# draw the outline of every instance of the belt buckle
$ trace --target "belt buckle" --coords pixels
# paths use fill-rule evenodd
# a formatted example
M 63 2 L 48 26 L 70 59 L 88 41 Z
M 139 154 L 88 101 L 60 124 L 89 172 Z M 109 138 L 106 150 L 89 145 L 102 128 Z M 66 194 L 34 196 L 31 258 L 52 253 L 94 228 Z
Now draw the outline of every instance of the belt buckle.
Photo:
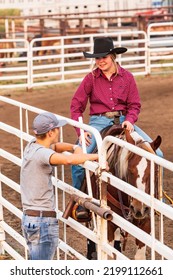
M 120 117 L 121 113 L 119 111 L 116 111 L 112 112 L 106 112 L 105 115 L 107 118 L 111 118 Z

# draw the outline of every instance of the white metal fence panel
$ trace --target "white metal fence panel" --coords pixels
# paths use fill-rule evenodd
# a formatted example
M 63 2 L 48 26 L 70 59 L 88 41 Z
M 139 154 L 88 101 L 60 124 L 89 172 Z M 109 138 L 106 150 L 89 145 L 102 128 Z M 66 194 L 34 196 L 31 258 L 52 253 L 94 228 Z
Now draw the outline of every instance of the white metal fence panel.
M 164 22 L 162 23 L 156 23 L 150 24 L 147 31 L 148 41 L 148 68 L 149 74 L 152 73 L 158 73 L 159 70 L 162 74 L 164 72 L 163 71 L 168 73 L 172 72 L 173 62 L 173 22 Z
M 152 31 L 159 25 L 155 24 L 149 25 L 147 32 L 139 31 L 132 31 L 104 33 L 91 34 L 71 36 L 51 37 L 33 38 L 30 43 L 24 39 L 0 39 L 0 88 L 4 88 L 25 87 L 29 89 L 35 86 L 53 85 L 62 83 L 73 82 L 80 82 L 84 75 L 88 73 L 91 65 L 93 63 L 91 59 L 85 59 L 83 55 L 83 51 L 92 51 L 93 45 L 93 38 L 100 36 L 111 36 L 114 40 L 115 46 L 123 46 L 128 48 L 128 52 L 122 55 L 117 55 L 117 61 L 125 68 L 131 71 L 135 76 L 170 71 L 173 64 L 173 29 L 170 28 L 173 23 L 159 23 L 161 30 Z
M 1 190 L 3 186 L 7 186 L 11 188 L 17 192 L 20 192 L 20 188 L 19 184 L 10 179 L 0 171 L 0 215 L 1 219 L 0 224 L 0 229 L 2 233 L 0 236 L 0 251 L 1 253 L 5 251 L 9 253 L 14 259 L 20 259 L 24 258 L 27 259 L 27 248 L 23 237 L 18 233 L 14 234 L 14 229 L 5 222 L 4 218 L 4 208 L 13 213 L 17 217 L 21 219 L 22 215 L 22 211 L 15 206 L 6 199 L 2 194 Z M 20 121 L 18 127 L 13 127 L 5 123 L 0 122 L 0 130 L 9 133 L 20 139 L 20 144 L 19 148 L 20 152 L 20 158 L 6 151 L 2 147 L 0 150 L 0 157 L 5 159 L 11 162 L 15 165 L 21 166 L 21 160 L 23 153 L 24 141 L 28 141 L 33 137 L 29 133 L 28 129 L 29 115 L 30 112 L 37 113 L 37 114 L 43 111 L 34 107 L 0 96 L 0 101 L 10 104 L 17 107 L 19 111 Z M 58 176 L 58 178 L 55 176 L 53 180 L 55 186 L 57 199 L 58 197 L 58 189 L 63 191 L 63 204 L 60 208 L 57 201 L 57 214 L 59 219 L 66 225 L 66 224 L 81 234 L 86 237 L 87 236 L 93 240 L 98 244 L 99 235 L 99 231 L 94 232 L 86 228 L 85 226 L 70 218 L 66 220 L 62 218 L 62 215 L 66 205 L 65 200 L 65 194 L 71 193 L 75 191 L 73 187 L 66 183 Z M 86 259 L 79 252 L 66 243 L 66 232 L 67 228 L 65 228 L 63 235 L 63 240 L 60 239 L 59 246 L 59 250 L 61 249 L 64 253 L 79 259 Z M 91 127 L 85 124 L 80 124 L 70 119 L 67 119 L 67 122 L 73 126 L 79 127 L 89 131 L 96 136 L 97 142 L 98 147 L 101 147 L 101 137 L 98 131 Z M 6 243 L 6 233 L 7 233 L 19 243 L 23 248 L 21 248 L 21 255 L 18 253 L 15 254 L 15 251 L 11 245 Z M 83 166 L 87 169 L 94 171 L 98 166 L 98 164 L 88 162 Z M 82 196 L 87 197 L 85 194 L 81 193 Z M 23 127 L 25 127 L 25 131 L 23 131 Z M 60 258 L 58 253 L 57 258 Z M 77 194 L 80 192 L 76 190 Z
M 29 47 L 29 43 L 27 40 L 23 39 L 0 39 L 0 88 L 12 87 L 17 84 L 17 87 L 28 87 L 29 81 L 29 57 L 28 59 L 29 51 L 28 53 Z M 23 52 L 26 56 L 20 56 Z
M 67 242 L 68 226 L 73 229 L 76 233 L 81 234 L 84 238 L 88 238 L 97 244 L 98 254 L 98 259 L 105 259 L 113 254 L 117 255 L 118 259 L 128 259 L 128 257 L 114 249 L 107 241 L 107 222 L 102 218 L 97 215 L 97 224 L 94 230 L 88 228 L 71 218 L 65 219 L 62 216 L 65 209 L 67 196 L 74 194 L 87 198 L 87 195 L 73 188 L 66 180 L 65 173 L 58 177 L 56 172 L 53 182 L 56 190 L 57 204 L 57 212 L 59 220 L 63 223 L 63 233 L 59 243 L 57 258 L 61 258 L 60 249 L 64 254 L 64 258 L 70 257 L 80 259 L 86 259 L 86 257 L 75 248 Z M 163 238 L 163 232 L 161 232 L 161 238 L 155 235 L 158 230 L 158 225 L 156 228 L 156 222 L 154 212 L 160 213 L 160 217 L 164 217 L 172 222 L 173 220 L 173 208 L 154 198 L 152 194 L 148 195 L 121 180 L 105 171 L 101 173 L 101 178 L 103 182 L 109 182 L 124 192 L 148 205 L 151 209 L 152 216 L 151 221 L 152 232 L 150 236 L 132 224 L 116 214 L 113 214 L 113 222 L 129 233 L 143 242 L 151 249 L 151 259 L 155 259 L 155 255 L 158 254 L 160 258 L 173 259 L 173 249 Z M 19 232 L 16 232 L 5 220 L 3 212 L 6 208 L 21 220 L 22 211 L 3 196 L 1 190 L 5 185 L 20 193 L 20 189 L 19 184 L 14 181 L 4 174 L 2 169 L 0 176 L 0 226 L 0 250 L 2 254 L 5 250 L 15 259 L 27 258 L 27 248 L 24 239 Z M 0 101 L 15 107 L 19 110 L 20 121 L 17 127 L 13 127 L 5 123 L 0 122 L 0 130 L 8 133 L 20 139 L 19 144 L 20 156 L 16 156 L 10 152 L 4 150 L 2 146 L 0 150 L 0 157 L 7 160 L 20 168 L 24 145 L 24 141 L 29 141 L 31 137 L 28 127 L 29 127 L 30 113 L 39 113 L 43 111 L 39 109 L 1 96 Z M 151 162 L 151 169 L 154 163 L 155 163 L 172 172 L 173 170 L 173 163 L 152 154 L 146 152 L 132 145 L 112 136 L 108 136 L 102 141 L 101 137 L 98 131 L 88 125 L 65 118 L 69 124 L 89 131 L 95 135 L 97 141 L 99 157 L 99 163 L 88 162 L 84 164 L 85 169 L 95 172 L 99 166 L 102 170 L 105 167 L 106 157 L 107 142 L 111 142 L 124 147 L 138 154 L 143 155 Z M 21 245 L 22 249 L 17 252 L 6 240 L 6 232 L 12 237 Z M 107 204 L 101 198 L 102 207 Z M 61 206 L 58 201 L 61 199 L 63 202 Z M 162 231 L 168 230 L 163 227 Z M 154 186 L 152 180 L 150 185 Z M 163 223 L 164 226 L 164 218 Z

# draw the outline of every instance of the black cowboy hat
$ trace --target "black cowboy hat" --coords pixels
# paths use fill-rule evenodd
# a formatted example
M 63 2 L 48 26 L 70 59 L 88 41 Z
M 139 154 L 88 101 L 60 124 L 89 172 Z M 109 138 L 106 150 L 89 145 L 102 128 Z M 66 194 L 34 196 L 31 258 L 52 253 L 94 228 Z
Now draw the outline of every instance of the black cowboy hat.
M 112 38 L 108 37 L 97 37 L 99 38 L 95 38 L 94 43 L 94 53 L 90 53 L 84 52 L 83 53 L 86 58 L 96 58 L 103 57 L 109 54 L 113 53 L 117 54 L 121 54 L 127 51 L 127 48 L 122 47 L 118 47 L 114 48 L 113 42 Z

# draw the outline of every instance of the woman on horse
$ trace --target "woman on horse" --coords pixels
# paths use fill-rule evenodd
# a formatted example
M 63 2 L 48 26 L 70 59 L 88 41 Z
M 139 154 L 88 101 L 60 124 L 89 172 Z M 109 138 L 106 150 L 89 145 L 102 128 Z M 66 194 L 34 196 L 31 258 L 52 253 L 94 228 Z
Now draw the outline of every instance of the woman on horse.
M 116 60 L 116 55 L 125 53 L 127 49 L 123 47 L 114 47 L 112 38 L 108 37 L 97 37 L 94 41 L 94 52 L 90 53 L 84 52 L 84 56 L 87 58 L 95 58 L 95 64 L 92 71 L 86 75 L 72 98 L 70 110 L 71 110 L 71 118 L 78 121 L 78 118 L 83 115 L 89 99 L 90 105 L 90 115 L 89 124 L 99 131 L 110 125 L 116 124 L 120 124 L 128 130 L 131 131 L 136 130 L 146 141 L 151 141 L 150 137 L 138 127 L 133 124 L 137 121 L 141 106 L 139 93 L 133 75 L 122 67 L 119 64 Z M 72 165 L 72 176 L 73 186 L 80 190 L 85 174 L 84 168 L 78 165 Z M 88 153 L 92 152 L 96 146 L 96 142 L 92 134 L 86 131 L 84 134 Z M 80 130 L 76 127 L 76 131 L 79 138 L 77 143 L 81 146 L 81 141 Z M 162 156 L 161 150 L 158 155 Z

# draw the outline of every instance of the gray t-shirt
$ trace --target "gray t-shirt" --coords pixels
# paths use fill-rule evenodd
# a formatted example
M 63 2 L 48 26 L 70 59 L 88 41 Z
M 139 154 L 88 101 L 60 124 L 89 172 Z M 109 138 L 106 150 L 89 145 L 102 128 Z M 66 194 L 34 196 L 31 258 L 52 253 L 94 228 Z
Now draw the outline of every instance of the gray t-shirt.
M 48 211 L 55 210 L 55 203 L 54 190 L 51 178 L 53 174 L 53 166 L 50 165 L 49 160 L 51 155 L 56 152 L 51 149 L 46 148 L 36 143 L 34 138 L 25 148 L 24 155 L 21 168 L 20 179 L 21 195 L 23 207 L 23 210 L 29 209 L 38 210 L 46 210 Z

